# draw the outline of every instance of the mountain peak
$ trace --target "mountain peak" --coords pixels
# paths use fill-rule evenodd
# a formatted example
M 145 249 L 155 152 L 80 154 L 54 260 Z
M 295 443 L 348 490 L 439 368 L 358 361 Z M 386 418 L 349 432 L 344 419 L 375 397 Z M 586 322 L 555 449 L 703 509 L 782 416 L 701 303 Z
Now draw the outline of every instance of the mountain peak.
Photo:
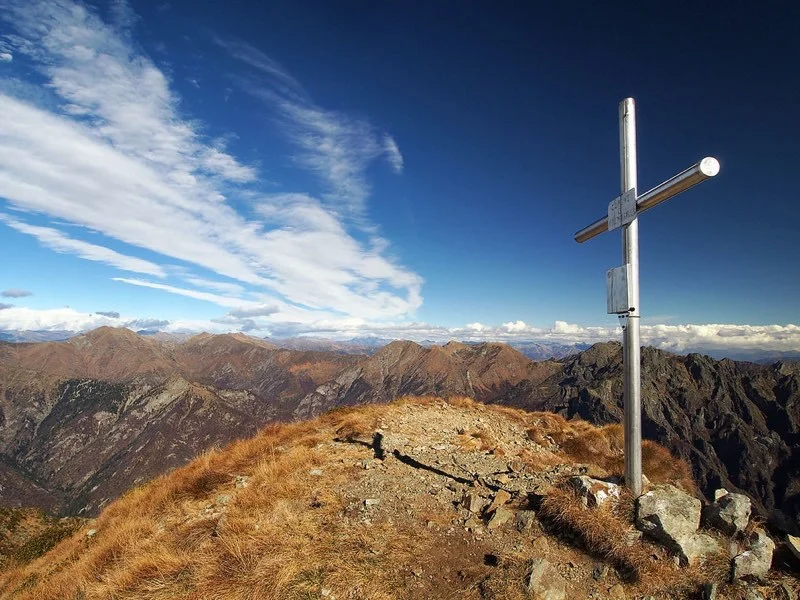
M 414 400 L 338 411 L 311 421 L 274 427 L 224 450 L 213 452 L 120 498 L 69 540 L 29 565 L 4 574 L 6 589 L 22 589 L 21 597 L 74 597 L 92 594 L 97 597 L 176 598 L 202 589 L 201 597 L 409 599 L 452 597 L 487 598 L 480 590 L 491 589 L 493 598 L 522 597 L 519 592 L 531 579 L 528 557 L 553 565 L 571 563 L 569 579 L 551 575 L 570 597 L 589 597 L 598 560 L 617 566 L 612 560 L 574 550 L 574 541 L 563 543 L 558 529 L 531 505 L 531 492 L 539 498 L 558 489 L 562 477 L 573 475 L 618 475 L 623 465 L 614 449 L 620 428 L 596 428 L 584 423 L 571 423 L 558 416 L 483 406 L 463 398 L 448 402 Z M 653 547 L 636 538 L 623 551 L 646 559 L 634 564 L 636 579 L 624 585 L 627 596 L 639 596 L 652 583 L 667 591 L 686 577 L 668 557 L 652 562 Z M 644 466 L 650 481 L 692 487 L 684 465 L 651 443 L 645 445 Z M 632 527 L 607 513 L 597 513 L 606 522 L 596 530 L 612 545 Z M 359 440 L 372 438 L 379 425 L 381 434 L 375 448 Z M 569 438 L 569 451 L 555 444 Z M 580 501 L 573 497 L 574 511 L 580 510 Z

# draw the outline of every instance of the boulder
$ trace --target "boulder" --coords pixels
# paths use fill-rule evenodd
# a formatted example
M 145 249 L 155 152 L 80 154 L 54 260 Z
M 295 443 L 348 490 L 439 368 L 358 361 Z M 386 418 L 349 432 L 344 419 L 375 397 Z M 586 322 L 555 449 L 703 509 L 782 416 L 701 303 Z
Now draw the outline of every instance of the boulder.
M 529 565 L 530 573 L 527 583 L 527 590 L 529 595 L 536 600 L 566 600 L 566 582 L 564 579 L 550 562 L 544 559 L 535 558 L 530 561 Z
M 715 539 L 705 534 L 697 532 L 699 526 L 701 513 L 701 501 L 671 485 L 666 485 L 647 492 L 638 498 L 636 504 L 636 528 L 677 552 L 682 564 L 694 564 L 698 558 L 707 554 L 719 552 L 721 548 Z
M 762 529 L 756 529 L 748 538 L 748 550 L 733 558 L 732 580 L 736 580 L 747 577 L 758 579 L 764 578 L 771 566 L 773 553 L 776 545 Z
M 619 485 L 595 479 L 584 475 L 570 478 L 567 484 L 576 491 L 582 500 L 583 504 L 588 507 L 600 506 L 609 500 L 619 500 L 621 489 Z
M 681 564 L 695 565 L 698 559 L 711 554 L 716 554 L 722 552 L 722 547 L 716 539 L 709 535 L 701 532 L 697 532 L 686 536 L 679 536 L 678 540 L 677 549 Z
M 738 532 L 744 531 L 749 522 L 751 511 L 751 501 L 746 495 L 735 493 L 730 493 L 723 489 L 715 491 L 715 501 L 704 510 L 704 526 L 716 529 L 727 535 L 734 535 Z
M 701 501 L 671 485 L 667 485 L 647 492 L 638 498 L 636 504 L 636 527 L 641 531 L 666 544 L 677 544 L 678 538 L 688 536 L 696 532 L 699 526 L 701 511 Z

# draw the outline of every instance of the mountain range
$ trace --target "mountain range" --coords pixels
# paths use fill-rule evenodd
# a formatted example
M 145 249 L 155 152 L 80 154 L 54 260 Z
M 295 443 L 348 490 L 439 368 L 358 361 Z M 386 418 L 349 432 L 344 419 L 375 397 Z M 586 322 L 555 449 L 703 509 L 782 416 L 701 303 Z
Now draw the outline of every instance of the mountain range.
M 265 340 L 279 347 L 294 350 L 308 350 L 336 352 L 347 354 L 372 354 L 393 340 L 374 336 L 364 336 L 341 340 L 323 337 L 303 335 L 283 338 L 265 338 Z M 800 361 L 800 351 L 778 351 L 755 348 L 729 349 L 697 346 L 686 349 L 685 352 L 702 353 L 718 359 L 729 358 L 733 360 L 771 364 L 778 361 Z M 506 342 L 526 356 L 534 360 L 558 359 L 577 354 L 592 345 L 587 343 L 565 343 L 545 339 L 535 340 L 513 339 Z M 0 330 L 0 341 L 21 342 L 64 341 L 76 335 L 76 332 L 65 330 Z M 162 341 L 184 342 L 192 337 L 194 333 L 170 333 L 152 329 L 135 330 L 140 335 L 153 337 Z M 426 347 L 440 345 L 441 341 L 429 340 L 421 340 L 419 344 Z M 475 345 L 480 342 L 462 340 L 464 344 Z
M 554 412 L 603 424 L 621 420 L 622 361 L 619 343 L 602 343 L 560 360 L 534 361 L 508 345 L 451 343 L 426 347 L 409 341 L 392 341 L 371 354 L 282 348 L 269 341 L 238 334 L 202 334 L 186 338 L 138 334 L 128 330 L 105 327 L 58 342 L 22 343 L 0 342 L 0 504 L 7 506 L 38 506 L 58 514 L 95 515 L 108 501 L 209 449 L 250 435 L 271 422 L 304 419 L 341 406 L 385 402 L 407 395 L 469 396 L 481 402 Z M 643 352 L 643 433 L 693 465 L 694 476 L 707 497 L 718 487 L 744 491 L 754 498 L 757 511 L 781 530 L 798 532 L 800 520 L 800 364 L 786 361 L 765 365 L 713 359 L 699 354 L 680 356 L 646 347 Z

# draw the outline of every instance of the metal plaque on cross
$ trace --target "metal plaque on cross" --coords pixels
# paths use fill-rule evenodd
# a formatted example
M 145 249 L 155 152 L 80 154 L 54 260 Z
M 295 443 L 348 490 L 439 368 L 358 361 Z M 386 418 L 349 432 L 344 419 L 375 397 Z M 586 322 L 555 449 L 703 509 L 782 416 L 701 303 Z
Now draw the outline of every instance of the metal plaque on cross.
M 637 201 L 635 189 L 630 189 L 609 203 L 608 214 L 608 231 L 613 230 L 630 223 L 636 218 L 637 210 L 636 203 Z

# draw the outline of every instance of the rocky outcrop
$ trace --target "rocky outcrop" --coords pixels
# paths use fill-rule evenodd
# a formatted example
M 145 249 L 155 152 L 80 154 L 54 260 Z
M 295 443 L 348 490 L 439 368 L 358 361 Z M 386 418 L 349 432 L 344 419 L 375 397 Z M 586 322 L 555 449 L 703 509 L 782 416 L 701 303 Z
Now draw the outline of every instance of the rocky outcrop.
M 569 479 L 567 484 L 576 491 L 585 506 L 590 507 L 601 506 L 609 501 L 616 501 L 620 499 L 621 488 L 619 485 L 612 483 L 591 478 L 587 476 L 577 476 Z
M 764 577 L 770 569 L 775 548 L 775 544 L 767 534 L 762 529 L 756 529 L 747 537 L 747 549 L 733 559 L 732 579 L 735 580 L 749 577 L 760 579 Z
M 800 535 L 800 363 L 776 363 L 769 366 L 715 359 L 697 354 L 680 356 L 646 347 L 642 353 L 643 436 L 665 446 L 691 464 L 695 479 L 708 500 L 713 499 L 714 491 L 720 488 L 746 493 L 753 501 L 753 511 L 768 519 L 772 526 Z M 539 383 L 522 382 L 498 401 L 523 408 L 557 412 L 568 417 L 579 417 L 601 425 L 622 420 L 622 355 L 620 343 L 604 343 L 563 361 L 564 370 Z
M 713 503 L 705 508 L 703 514 L 704 525 L 708 528 L 716 529 L 729 536 L 745 530 L 749 522 L 751 513 L 751 503 L 749 498 L 742 494 L 731 493 L 724 489 L 715 491 L 715 499 Z
M 666 485 L 647 492 L 638 498 L 636 504 L 636 524 L 637 528 L 677 552 L 682 562 L 692 565 L 701 557 L 721 551 L 719 544 L 707 534 L 698 532 L 701 514 L 701 501 L 670 485 Z

